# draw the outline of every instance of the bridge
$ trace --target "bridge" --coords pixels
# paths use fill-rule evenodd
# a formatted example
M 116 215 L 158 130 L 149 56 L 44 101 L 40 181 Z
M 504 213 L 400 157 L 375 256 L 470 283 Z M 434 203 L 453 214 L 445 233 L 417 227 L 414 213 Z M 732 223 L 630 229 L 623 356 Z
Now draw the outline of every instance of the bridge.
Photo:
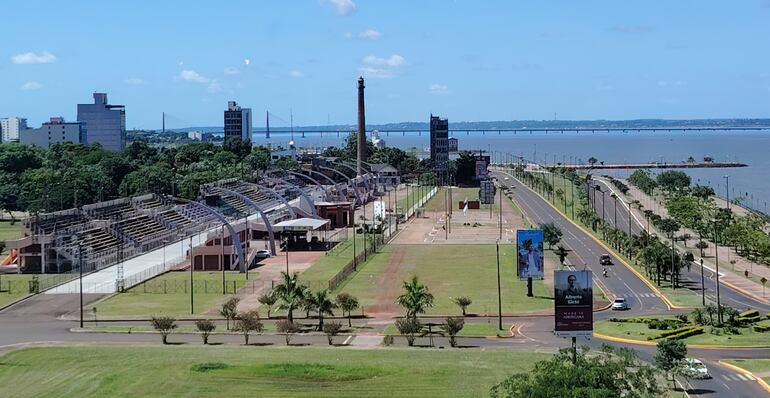
M 746 164 L 735 162 L 692 162 L 670 163 L 661 163 L 654 162 L 650 163 L 618 163 L 606 164 L 602 163 L 588 164 L 559 164 L 543 165 L 547 168 L 553 168 L 553 167 L 576 170 L 580 169 L 584 169 L 588 170 L 593 169 L 683 169 L 706 168 L 725 168 L 748 167 Z
M 702 132 L 725 131 L 770 131 L 770 126 L 729 126 L 717 127 L 713 126 L 693 127 L 684 126 L 676 127 L 637 127 L 633 128 L 603 127 L 548 128 L 544 127 L 500 128 L 470 129 L 449 129 L 450 135 L 459 133 L 484 135 L 497 133 L 499 135 L 505 134 L 531 133 L 535 132 L 561 134 L 566 133 L 605 133 L 616 132 L 620 133 L 647 132 Z M 269 132 L 264 129 L 254 130 L 253 134 L 265 134 L 268 139 L 272 135 L 298 135 L 302 137 L 306 135 L 339 135 L 355 132 L 356 128 L 340 129 L 304 129 L 299 126 L 292 129 L 277 129 L 271 128 Z M 381 135 L 400 134 L 404 136 L 408 134 L 415 134 L 430 133 L 429 129 L 377 129 Z

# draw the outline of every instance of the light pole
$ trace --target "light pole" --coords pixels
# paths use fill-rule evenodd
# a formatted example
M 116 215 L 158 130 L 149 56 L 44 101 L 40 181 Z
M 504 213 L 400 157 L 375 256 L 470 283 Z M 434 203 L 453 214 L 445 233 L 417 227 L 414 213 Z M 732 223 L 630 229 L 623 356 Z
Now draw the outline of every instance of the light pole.
M 617 228 L 617 196 L 615 193 L 611 193 L 611 197 L 612 197 L 614 201 L 614 205 L 613 207 L 614 215 L 613 226 L 616 230 Z
M 286 274 L 289 275 L 289 240 L 287 235 L 286 238 L 285 252 L 286 258 Z
M 222 279 L 223 295 L 226 295 L 226 284 L 225 265 L 224 261 L 225 249 L 225 239 L 224 224 L 222 225 L 220 242 L 221 246 L 221 252 L 220 263 L 222 271 Z
M 497 271 L 497 277 L 498 299 L 498 326 L 499 330 L 503 330 L 502 323 L 502 318 L 501 295 L 501 287 L 500 268 L 499 245 L 499 240 L 496 244 Z
M 718 319 L 721 325 L 722 322 L 722 316 L 720 296 L 719 275 L 719 269 L 718 246 L 718 226 L 717 228 L 718 221 L 715 217 L 714 224 L 714 235 L 715 255 L 715 259 L 716 289 L 717 297 Z
M 730 206 L 729 189 L 729 175 L 724 175 L 723 177 L 726 181 L 726 205 L 728 210 L 730 210 Z
M 78 239 L 78 252 L 79 274 L 79 287 L 80 293 L 79 291 L 80 311 L 79 310 L 80 318 L 80 328 L 82 329 L 84 326 L 84 318 L 83 309 L 84 305 L 83 298 L 83 274 L 82 251 L 82 242 Z
M 193 238 L 191 235 L 189 244 L 190 250 L 190 305 L 191 315 L 194 315 L 194 281 L 193 277 L 194 265 L 194 257 L 192 239 Z
M 705 308 L 705 294 L 704 275 L 704 271 L 703 258 L 700 259 L 701 274 L 702 294 L 702 304 Z

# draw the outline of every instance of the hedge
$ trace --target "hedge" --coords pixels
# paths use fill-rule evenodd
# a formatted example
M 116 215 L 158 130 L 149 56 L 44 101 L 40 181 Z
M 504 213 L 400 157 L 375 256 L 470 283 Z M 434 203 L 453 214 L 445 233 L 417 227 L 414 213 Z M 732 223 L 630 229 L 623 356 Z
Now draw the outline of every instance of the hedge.
M 648 340 L 654 340 L 662 338 L 667 338 L 671 340 L 684 338 L 703 333 L 704 329 L 702 326 L 686 326 L 680 328 L 660 333 L 660 334 L 648 336 Z
M 754 331 L 762 333 L 770 331 L 770 325 L 754 325 L 753 327 Z
M 755 323 L 760 321 L 761 319 L 759 315 L 754 315 L 756 316 L 740 316 L 736 318 L 737 321 L 743 324 L 750 324 Z
M 746 310 L 748 311 L 741 312 L 739 315 L 740 318 L 747 317 L 759 317 L 760 315 L 758 310 Z
M 678 334 L 668 336 L 667 339 L 670 340 L 677 340 L 701 334 L 705 333 L 704 332 L 704 327 L 700 326 L 699 326 L 692 328 L 693 329 L 686 330 Z

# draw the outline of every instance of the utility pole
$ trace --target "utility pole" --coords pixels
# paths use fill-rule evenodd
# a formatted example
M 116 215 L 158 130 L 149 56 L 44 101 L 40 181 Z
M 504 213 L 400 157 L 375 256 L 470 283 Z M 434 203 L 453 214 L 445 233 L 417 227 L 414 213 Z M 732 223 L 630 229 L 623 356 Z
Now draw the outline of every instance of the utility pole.
M 496 245 L 497 270 L 497 277 L 498 299 L 498 326 L 499 330 L 503 331 L 502 322 L 502 317 L 501 294 L 501 288 L 500 267 L 499 244 L 499 240 Z
M 190 250 L 190 303 L 191 315 L 194 315 L 194 278 L 193 280 L 194 262 L 193 248 L 192 239 L 193 238 L 191 235 L 189 244 Z
M 502 205 L 503 201 L 502 196 L 502 185 L 498 186 L 499 194 L 499 240 L 502 240 Z
M 716 288 L 717 297 L 718 317 L 720 324 L 722 323 L 722 315 L 720 295 L 719 276 L 719 268 L 718 245 L 718 237 L 717 220 L 715 217 L 714 224 L 714 242 L 715 250 Z
M 285 254 L 286 258 L 286 274 L 289 275 L 289 240 L 287 235 L 286 240 Z
M 83 298 L 83 273 L 82 250 L 82 241 L 78 239 L 78 252 L 79 274 L 79 288 L 80 292 L 79 296 L 80 306 L 80 328 L 82 329 L 84 326 L 84 318 L 83 309 L 84 305 Z
M 226 286 L 225 265 L 224 261 L 225 247 L 225 242 L 224 223 L 222 226 L 222 231 L 221 229 L 222 234 L 220 242 L 221 244 L 221 255 L 220 262 L 222 270 L 222 277 L 223 295 L 227 294 L 226 293 Z
M 702 295 L 702 304 L 705 308 L 705 294 L 704 275 L 704 271 L 703 258 L 700 259 L 701 275 Z

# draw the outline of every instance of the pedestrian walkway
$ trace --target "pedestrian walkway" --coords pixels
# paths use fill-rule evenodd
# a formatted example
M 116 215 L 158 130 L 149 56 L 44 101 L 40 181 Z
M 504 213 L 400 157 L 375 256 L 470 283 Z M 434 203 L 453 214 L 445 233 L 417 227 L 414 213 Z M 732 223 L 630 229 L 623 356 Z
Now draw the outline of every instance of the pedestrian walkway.
M 376 335 L 357 335 L 353 337 L 352 341 L 349 342 L 350 346 L 354 347 L 363 348 L 371 348 L 380 346 L 383 336 L 378 334 Z

